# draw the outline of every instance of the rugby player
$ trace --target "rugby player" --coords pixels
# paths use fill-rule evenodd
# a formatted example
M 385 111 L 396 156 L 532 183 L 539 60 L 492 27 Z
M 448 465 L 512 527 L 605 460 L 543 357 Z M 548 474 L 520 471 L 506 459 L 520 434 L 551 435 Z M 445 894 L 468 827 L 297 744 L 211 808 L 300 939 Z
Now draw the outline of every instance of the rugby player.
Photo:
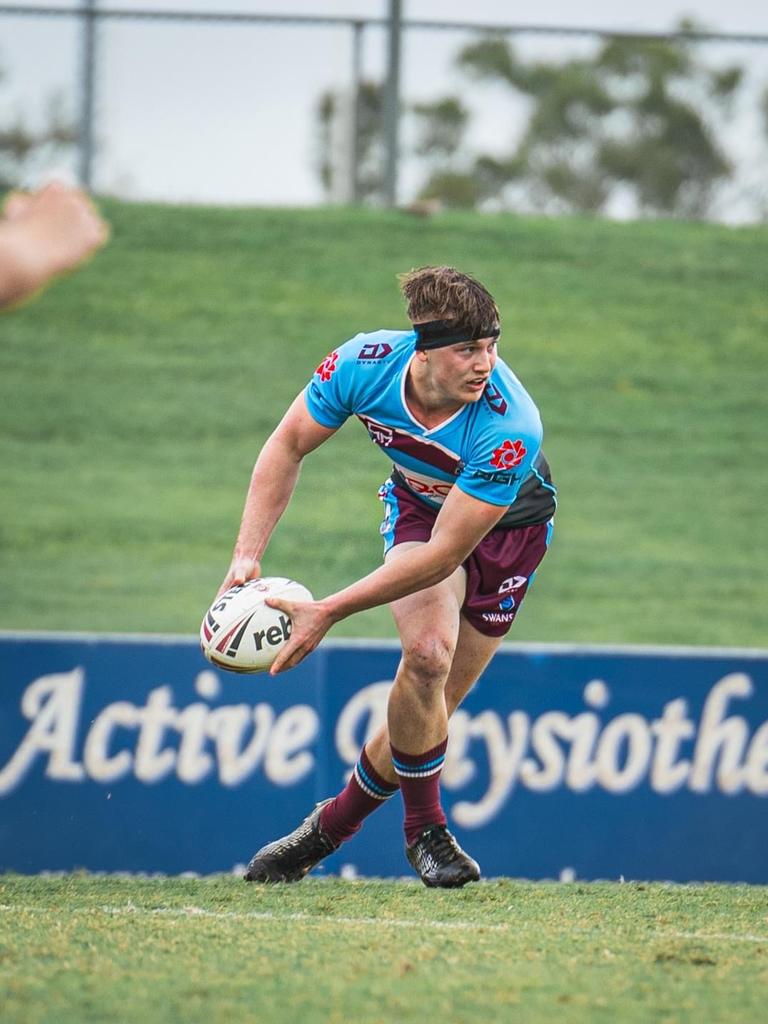
M 335 798 L 322 801 L 294 832 L 261 848 L 251 860 L 244 878 L 255 882 L 296 881 L 358 831 L 367 816 L 400 789 L 404 806 L 405 850 L 409 862 L 427 886 L 457 887 L 480 878 L 480 869 L 447 829 L 438 784 L 448 742 L 448 719 L 478 679 L 512 623 L 549 543 L 556 500 L 548 466 L 541 452 L 542 428 L 537 408 L 511 369 L 498 357 L 499 311 L 490 293 L 477 280 L 450 267 L 426 267 L 400 276 L 411 329 L 359 334 L 326 357 L 263 448 L 254 468 L 234 555 L 221 591 L 260 574 L 259 564 L 271 534 L 293 492 L 302 459 L 332 437 L 349 416 L 356 416 L 394 466 L 379 495 L 384 505 L 384 565 L 339 592 L 314 602 L 269 601 L 293 619 L 293 634 L 270 670 L 274 674 L 294 666 L 313 650 L 333 624 L 361 610 L 389 602 L 402 643 L 402 657 L 388 700 L 387 726 L 366 743 L 347 786 Z

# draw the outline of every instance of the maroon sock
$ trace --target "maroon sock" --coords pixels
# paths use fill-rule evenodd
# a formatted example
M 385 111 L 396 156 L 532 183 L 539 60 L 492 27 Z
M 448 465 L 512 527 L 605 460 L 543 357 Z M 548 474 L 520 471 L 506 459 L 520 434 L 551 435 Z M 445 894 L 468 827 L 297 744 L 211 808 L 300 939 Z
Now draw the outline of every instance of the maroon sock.
M 421 754 L 408 754 L 391 747 L 393 764 L 400 781 L 400 787 L 405 808 L 405 817 L 404 826 L 407 844 L 411 846 L 428 826 L 436 824 L 446 824 L 446 818 L 441 806 L 439 786 L 439 781 L 448 741 L 447 737 L 441 744 Z
M 363 748 L 362 752 L 345 789 L 329 804 L 324 807 L 320 816 L 320 824 L 324 832 L 337 844 L 347 840 L 359 830 L 364 819 L 397 791 L 398 786 L 383 779 L 375 769 Z

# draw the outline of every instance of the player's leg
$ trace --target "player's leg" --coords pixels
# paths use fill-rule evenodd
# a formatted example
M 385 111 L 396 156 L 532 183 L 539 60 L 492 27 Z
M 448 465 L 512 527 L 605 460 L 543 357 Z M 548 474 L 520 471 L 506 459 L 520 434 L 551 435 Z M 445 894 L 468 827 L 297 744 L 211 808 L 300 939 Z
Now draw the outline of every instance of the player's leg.
M 389 697 L 387 725 L 392 763 L 399 781 L 404 810 L 404 828 L 407 859 L 426 885 L 434 887 L 458 887 L 480 878 L 480 869 L 476 862 L 462 850 L 448 829 L 440 797 L 440 778 L 448 741 L 448 713 L 445 692 L 460 633 L 461 611 L 466 589 L 466 573 L 462 567 L 443 583 L 395 602 L 391 606 L 401 640 L 402 656 Z M 388 552 L 388 560 L 408 557 L 415 545 L 403 543 Z
M 432 830 L 427 827 L 420 840 L 415 838 L 417 829 L 430 819 L 440 822 L 438 780 L 447 743 L 447 720 L 480 675 L 515 618 L 535 571 L 546 551 L 551 533 L 551 524 L 540 524 L 525 529 L 492 531 L 466 560 L 459 634 L 455 640 L 450 672 L 441 690 L 443 708 L 438 708 L 431 690 L 407 671 L 409 647 L 424 648 L 433 662 L 431 672 L 424 673 L 427 682 L 442 671 L 435 653 L 434 630 L 438 636 L 445 621 L 428 608 L 427 633 L 419 632 L 425 627 L 411 611 L 412 597 L 393 606 L 403 645 L 403 660 L 390 696 L 388 725 L 393 764 L 400 781 L 406 810 L 407 857 L 428 885 L 462 884 L 473 876 L 460 872 L 453 882 L 449 872 L 431 868 L 447 851 L 443 842 L 431 850 Z M 417 714 L 420 706 L 433 716 L 439 727 L 446 725 L 446 740 L 417 756 L 400 749 L 397 743 L 418 740 L 420 723 Z M 456 854 L 470 864 L 475 863 L 456 847 Z M 384 757 L 380 746 L 374 757 Z M 435 742 L 436 734 L 426 734 Z
M 447 717 L 444 690 L 448 678 L 460 629 L 460 609 L 464 594 L 464 569 L 458 569 L 449 579 L 433 587 L 395 603 L 393 608 L 403 644 L 403 654 L 393 687 L 395 694 L 395 714 L 399 722 L 410 714 L 424 724 L 420 733 L 406 725 L 399 741 L 406 746 L 401 755 L 408 760 L 410 749 L 421 749 L 425 743 L 441 747 L 447 738 Z M 251 860 L 245 875 L 246 881 L 298 881 L 316 864 L 357 832 L 365 818 L 399 790 L 401 781 L 393 770 L 388 730 L 382 730 L 382 737 L 376 737 L 374 763 L 366 744 L 345 788 L 334 798 L 321 803 L 294 832 L 260 849 Z M 427 783 L 427 801 L 420 814 L 431 824 L 444 825 L 445 819 L 436 796 L 439 771 Z M 402 557 L 418 543 L 408 542 L 392 548 L 387 557 Z M 409 785 L 414 794 L 412 815 L 418 812 L 419 778 Z
M 396 602 L 392 607 L 401 637 L 403 653 L 390 696 L 388 711 L 404 724 L 393 746 L 406 756 L 441 746 L 447 734 L 447 719 L 444 688 L 449 675 L 459 631 L 459 611 L 464 593 L 464 569 L 458 569 L 451 577 L 437 585 Z M 347 786 L 322 812 L 322 827 L 337 842 L 343 842 L 359 830 L 362 821 L 400 788 L 400 779 L 393 767 L 389 728 L 384 726 L 364 747 Z M 420 542 L 404 542 L 391 549 L 386 559 L 406 556 Z M 444 819 L 438 806 L 437 819 Z
M 446 706 L 450 718 L 477 682 L 504 638 L 500 636 L 487 636 L 480 632 L 462 614 L 457 645 L 445 690 Z
M 440 802 L 439 781 L 448 738 L 448 714 L 445 691 L 459 636 L 461 606 L 464 600 L 466 572 L 460 567 L 445 581 L 424 591 L 402 598 L 391 605 L 402 648 L 402 656 L 388 700 L 387 726 L 391 759 L 398 779 L 405 808 L 404 827 L 407 845 L 412 845 L 427 826 L 447 823 Z M 417 542 L 399 544 L 388 553 L 387 560 L 407 558 Z
M 446 710 L 449 719 L 478 680 L 504 637 L 484 635 L 462 615 L 460 619 L 458 638 L 444 691 Z M 397 785 L 398 777 L 391 762 L 390 739 L 388 726 L 384 725 L 366 742 L 364 750 L 367 757 L 377 772 L 387 783 Z
M 446 721 L 479 677 L 514 618 L 550 539 L 551 523 L 538 527 L 492 532 L 467 561 L 467 575 L 462 568 L 437 587 L 397 603 L 396 613 L 405 651 L 397 679 L 404 684 L 405 702 L 396 697 L 392 717 L 402 724 L 403 708 L 415 699 L 418 707 L 432 709 L 437 732 L 446 729 Z M 296 881 L 359 829 L 363 819 L 397 791 L 399 776 L 393 769 L 389 728 L 383 728 L 365 745 L 348 785 L 336 799 L 322 802 L 293 833 L 261 849 L 252 859 L 245 878 L 259 881 Z M 409 540 L 427 541 L 435 517 L 390 482 L 381 491 L 388 510 L 381 528 L 392 557 L 407 555 Z M 334 837 L 321 826 L 321 815 L 325 822 L 335 818 Z M 445 659 L 450 651 L 450 669 L 440 689 L 435 682 L 445 675 Z M 447 625 L 455 620 L 456 608 L 462 608 L 457 631 Z M 406 745 L 410 723 L 406 722 L 401 742 Z M 440 834 L 442 853 L 448 849 L 446 836 Z M 419 693 L 413 694 L 414 679 L 418 680 Z M 425 594 L 430 600 L 423 618 Z M 427 880 L 417 866 L 427 884 L 447 884 Z
M 385 723 L 365 744 L 348 783 L 340 793 L 322 809 L 322 825 L 326 834 L 333 836 L 335 842 L 340 843 L 356 834 L 366 817 L 382 806 L 400 787 L 400 779 L 393 766 L 389 729 Z M 461 615 L 457 642 L 444 690 L 446 712 L 449 718 L 481 675 L 499 645 L 501 638 L 484 636 Z M 403 618 L 416 623 L 425 636 L 427 630 L 420 623 L 421 606 L 416 607 L 411 620 L 410 602 L 406 598 L 402 606 Z M 458 574 L 454 581 L 457 600 L 462 596 L 463 578 Z
M 440 798 L 439 781 L 448 740 L 447 720 L 480 676 L 499 644 L 501 637 L 485 635 L 461 614 L 455 631 L 455 608 L 449 603 L 450 615 L 441 613 L 440 605 L 424 603 L 420 608 L 413 607 L 413 599 L 404 599 L 392 606 L 403 646 L 403 657 L 389 700 L 388 727 L 392 762 L 399 780 L 405 811 L 406 856 L 426 886 L 457 887 L 480 878 L 480 867 L 459 845 L 448 829 Z M 450 627 L 453 648 L 447 673 L 439 653 L 443 646 L 437 642 Z M 466 575 L 462 570 L 453 594 L 460 610 L 465 603 Z M 433 716 L 420 730 L 419 717 Z M 438 729 L 442 730 L 443 741 L 438 740 Z M 427 740 L 433 745 L 425 749 Z
M 381 806 L 400 789 L 398 776 L 393 767 L 389 730 L 385 725 L 365 745 L 348 783 L 336 797 L 319 805 L 293 833 L 264 847 L 252 858 L 245 876 L 248 881 L 298 881 L 320 861 L 358 831 L 366 817 Z M 433 626 L 438 619 L 452 624 L 464 595 L 465 573 L 460 568 L 452 577 L 430 590 L 398 602 L 394 610 L 403 635 L 404 655 L 398 677 L 403 684 L 403 672 L 421 679 L 424 675 L 423 656 L 410 639 L 431 636 L 431 649 L 453 649 L 450 667 L 441 695 L 445 713 L 452 714 L 482 673 L 498 645 L 500 638 L 484 636 L 461 615 L 455 640 L 452 626 L 446 631 L 434 633 Z M 389 557 L 401 557 L 413 546 L 398 545 Z M 427 682 L 440 673 L 433 664 Z M 456 854 L 448 842 L 447 850 L 450 858 Z M 413 667 L 414 657 L 418 667 Z
M 398 778 L 392 765 L 389 733 L 386 724 L 366 743 L 348 784 L 334 800 L 323 801 L 292 834 L 265 847 L 254 856 L 245 877 L 250 881 L 295 881 L 301 878 L 322 859 L 337 849 L 343 839 L 355 834 L 367 816 L 387 801 L 399 788 Z M 445 700 L 449 717 L 460 704 L 485 669 L 502 638 L 484 636 L 462 616 L 456 648 L 445 688 Z M 335 822 L 341 826 L 342 837 L 331 841 L 327 831 L 320 826 L 320 816 L 335 806 Z

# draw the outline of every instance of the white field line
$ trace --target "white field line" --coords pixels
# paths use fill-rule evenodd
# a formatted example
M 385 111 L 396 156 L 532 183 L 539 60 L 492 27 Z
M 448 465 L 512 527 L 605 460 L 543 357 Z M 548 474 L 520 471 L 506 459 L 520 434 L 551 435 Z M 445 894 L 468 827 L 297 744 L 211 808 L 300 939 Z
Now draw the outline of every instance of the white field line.
M 168 917 L 174 919 L 196 918 L 219 920 L 278 922 L 298 922 L 311 925 L 343 925 L 355 927 L 389 927 L 407 929 L 426 929 L 452 931 L 504 932 L 520 933 L 528 930 L 523 922 L 487 924 L 477 922 L 443 921 L 428 919 L 415 920 L 379 917 L 349 917 L 333 916 L 321 917 L 300 912 L 286 914 L 252 911 L 215 911 L 193 906 L 178 908 L 142 908 L 129 903 L 122 906 L 103 906 L 66 910 L 67 915 L 85 915 L 100 913 L 109 916 L 131 915 Z M 668 930 L 649 933 L 652 939 L 676 939 L 706 942 L 768 943 L 768 935 L 688 932 Z M 0 913 L 33 914 L 51 913 L 50 909 L 17 905 L 0 904 Z M 573 934 L 582 937 L 594 933 L 574 928 Z
M 459 931 L 483 931 L 504 932 L 513 930 L 513 926 L 505 924 L 487 924 L 457 921 L 413 920 L 389 918 L 328 916 L 324 917 L 302 913 L 277 914 L 272 912 L 240 911 L 214 911 L 192 906 L 181 908 L 143 908 L 129 904 L 124 906 L 106 906 L 71 909 L 65 913 L 85 915 L 96 912 L 111 916 L 130 914 L 187 919 L 193 917 L 217 920 L 225 920 L 279 922 L 298 922 L 311 925 L 342 925 L 362 927 L 386 927 Z M 49 909 L 12 905 L 0 905 L 0 913 L 50 913 Z
M 701 941 L 730 941 L 752 943 L 761 943 L 768 944 L 768 936 L 762 936 L 751 934 L 739 934 L 717 933 L 705 934 L 693 932 L 661 932 L 656 934 L 660 937 L 687 939 Z

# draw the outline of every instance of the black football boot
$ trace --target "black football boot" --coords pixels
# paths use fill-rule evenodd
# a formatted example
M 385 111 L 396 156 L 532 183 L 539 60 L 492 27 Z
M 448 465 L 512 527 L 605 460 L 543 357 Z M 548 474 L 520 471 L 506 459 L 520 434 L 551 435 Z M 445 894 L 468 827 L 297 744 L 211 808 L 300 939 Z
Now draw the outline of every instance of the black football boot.
M 465 853 L 445 825 L 438 824 L 428 827 L 412 845 L 406 847 L 406 855 L 409 862 L 418 874 L 425 885 L 429 887 L 455 888 L 480 879 L 480 868 L 476 861 Z
M 265 846 L 256 853 L 251 860 L 244 876 L 245 881 L 268 883 L 273 882 L 298 882 L 320 861 L 335 851 L 338 847 L 322 830 L 319 821 L 321 809 L 333 799 L 329 798 L 317 804 L 313 812 L 291 833 Z

